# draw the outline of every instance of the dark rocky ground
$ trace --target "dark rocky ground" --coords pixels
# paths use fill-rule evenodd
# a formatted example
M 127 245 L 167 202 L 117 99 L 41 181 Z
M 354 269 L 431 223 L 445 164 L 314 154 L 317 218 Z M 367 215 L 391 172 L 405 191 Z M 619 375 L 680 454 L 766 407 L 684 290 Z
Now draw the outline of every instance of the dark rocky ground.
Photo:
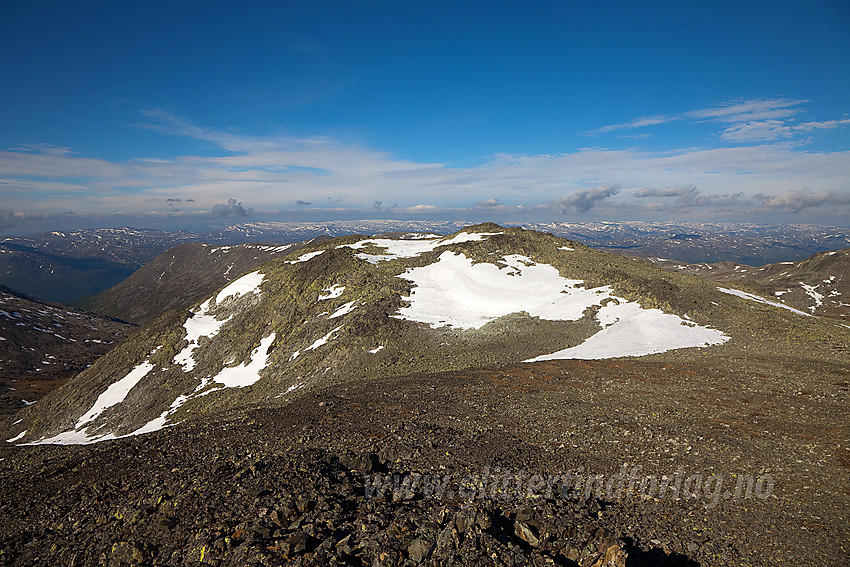
M 146 436 L 84 446 L 3 447 L 0 451 L 0 565 L 339 565 L 453 564 L 458 565 L 846 565 L 848 561 L 850 461 L 847 411 L 848 366 L 777 357 L 755 372 L 751 362 L 706 357 L 704 364 L 681 365 L 660 360 L 562 361 L 375 380 L 305 393 L 283 407 L 244 407 L 207 422 L 189 422 Z M 734 488 L 736 475 L 770 476 L 773 485 L 750 498 L 696 497 L 645 496 L 637 487 L 613 497 L 559 489 L 547 494 L 544 484 L 528 484 L 529 476 L 570 473 L 615 475 L 624 464 L 649 474 L 723 475 L 723 490 Z M 438 486 L 425 480 L 393 489 L 391 479 L 382 497 L 365 496 L 374 487 L 374 473 L 406 475 L 417 473 L 446 481 Z M 526 475 L 518 493 L 514 482 L 520 473 Z
M 39 301 L 0 286 L 0 419 L 39 399 L 88 367 L 135 331 L 137 327 L 121 321 L 96 315 L 68 306 Z

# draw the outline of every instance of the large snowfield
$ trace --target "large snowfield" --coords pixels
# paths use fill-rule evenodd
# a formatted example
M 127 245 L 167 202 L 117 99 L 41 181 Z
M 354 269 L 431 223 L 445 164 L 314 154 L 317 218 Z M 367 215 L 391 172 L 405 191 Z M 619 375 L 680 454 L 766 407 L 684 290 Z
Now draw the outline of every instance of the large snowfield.
M 528 361 L 572 358 L 595 359 L 645 355 L 681 348 L 709 346 L 721 344 L 730 338 L 721 331 L 696 325 L 676 315 L 665 313 L 657 309 L 644 309 L 638 304 L 615 296 L 609 287 L 585 288 L 582 281 L 563 278 L 554 266 L 536 263 L 524 256 L 510 255 L 502 258 L 503 267 L 488 263 L 474 263 L 463 255 L 447 251 L 440 255 L 438 262 L 425 266 L 410 269 L 398 276 L 413 283 L 408 306 L 400 309 L 395 317 L 428 324 L 434 328 L 448 326 L 469 329 L 479 329 L 492 320 L 511 313 L 526 312 L 530 316 L 548 320 L 576 321 L 590 307 L 600 307 L 596 317 L 602 329 L 579 345 L 532 358 Z

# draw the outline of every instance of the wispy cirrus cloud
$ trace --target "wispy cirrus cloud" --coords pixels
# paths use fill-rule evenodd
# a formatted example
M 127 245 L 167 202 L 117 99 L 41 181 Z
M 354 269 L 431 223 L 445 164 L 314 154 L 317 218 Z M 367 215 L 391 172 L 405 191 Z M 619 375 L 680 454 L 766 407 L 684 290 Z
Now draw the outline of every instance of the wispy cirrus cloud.
M 810 101 L 806 100 L 799 100 L 779 98 L 771 99 L 757 99 L 724 103 L 682 114 L 683 118 L 721 122 L 733 123 L 757 120 L 767 120 L 783 118 L 788 118 L 803 111 L 799 106 Z
M 845 119 L 815 122 L 795 123 L 788 123 L 778 120 L 749 121 L 733 125 L 723 130 L 719 135 L 725 140 L 735 142 L 766 141 L 772 141 L 792 138 L 800 134 L 811 133 L 816 131 L 837 128 L 841 126 L 850 125 L 850 119 Z
M 687 120 L 696 121 L 706 121 L 732 123 L 744 123 L 754 121 L 772 120 L 790 117 L 802 111 L 801 105 L 809 101 L 776 98 L 772 99 L 758 99 L 743 101 L 734 101 L 682 113 L 641 117 L 625 122 L 606 126 L 590 131 L 591 135 L 601 134 L 618 130 L 627 130 Z
M 679 120 L 682 116 L 670 115 L 659 115 L 655 116 L 649 116 L 641 117 L 622 123 L 604 126 L 589 132 L 591 135 L 607 133 L 612 131 L 632 129 L 663 124 Z
M 624 131 L 677 122 L 707 122 L 727 125 L 718 132 L 719 138 L 727 142 L 744 143 L 789 140 L 807 133 L 850 125 L 850 118 L 819 121 L 797 122 L 795 117 L 805 111 L 804 106 L 809 100 L 773 98 L 729 102 L 683 113 L 641 117 L 626 122 L 604 126 L 587 133 L 591 135 L 598 135 L 616 131 Z M 636 135 L 623 135 L 620 137 L 635 137 Z

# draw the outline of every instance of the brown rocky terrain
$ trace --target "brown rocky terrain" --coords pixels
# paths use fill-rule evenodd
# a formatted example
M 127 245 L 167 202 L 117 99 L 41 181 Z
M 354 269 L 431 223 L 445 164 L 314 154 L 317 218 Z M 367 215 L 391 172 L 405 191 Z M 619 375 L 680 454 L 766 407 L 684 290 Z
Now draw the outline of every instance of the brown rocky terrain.
M 847 365 L 814 366 L 789 359 L 778 359 L 767 374 L 743 375 L 731 371 L 736 362 L 707 357 L 703 364 L 686 366 L 659 361 L 558 361 L 394 378 L 303 394 L 282 408 L 244 407 L 207 422 L 188 422 L 147 436 L 74 447 L 5 447 L 0 454 L 0 481 L 7 496 L 0 508 L 0 562 L 12 565 L 199 565 L 479 564 L 484 565 L 844 565 L 848 557 L 848 465 Z M 674 475 L 681 466 L 685 477 L 719 475 L 723 483 L 666 495 L 639 486 L 612 494 L 571 481 L 556 485 L 552 493 L 526 480 L 535 475 L 565 474 L 616 476 L 624 464 L 639 477 Z M 733 495 L 738 476 L 771 481 L 749 494 Z M 384 473 L 384 497 L 375 495 L 375 473 Z M 441 493 L 428 479 L 443 481 Z
M 39 301 L 16 293 L 0 285 L 0 416 L 8 415 L 43 396 L 92 364 L 135 330 L 135 326 L 113 319 L 99 316 L 71 307 Z

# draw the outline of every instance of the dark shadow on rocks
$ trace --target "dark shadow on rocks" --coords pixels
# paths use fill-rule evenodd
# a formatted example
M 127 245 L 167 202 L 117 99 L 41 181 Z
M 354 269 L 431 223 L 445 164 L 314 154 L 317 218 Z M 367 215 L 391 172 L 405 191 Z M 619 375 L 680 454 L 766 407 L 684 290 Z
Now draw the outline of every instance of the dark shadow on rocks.
M 674 553 L 670 554 L 665 553 L 662 549 L 655 548 L 645 551 L 636 546 L 630 538 L 625 538 L 626 544 L 626 551 L 628 555 L 625 563 L 626 567 L 700 567 L 700 563 L 693 559 L 683 554 Z

